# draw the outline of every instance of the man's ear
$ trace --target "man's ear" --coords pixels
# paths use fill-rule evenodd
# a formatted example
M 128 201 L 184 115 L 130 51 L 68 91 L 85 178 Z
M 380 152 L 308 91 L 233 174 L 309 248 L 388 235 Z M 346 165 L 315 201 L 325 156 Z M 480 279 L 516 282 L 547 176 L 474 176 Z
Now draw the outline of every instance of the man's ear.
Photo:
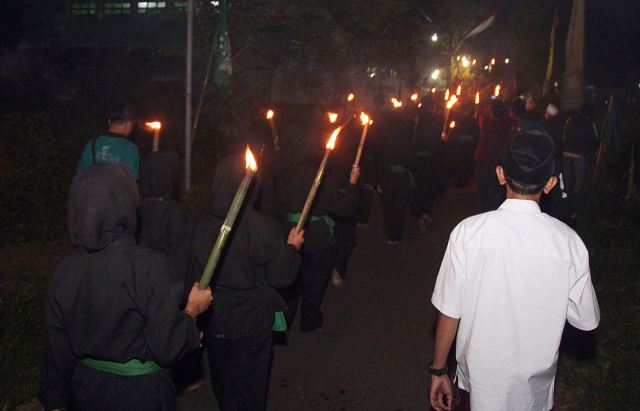
M 557 177 L 555 176 L 551 176 L 545 185 L 543 189 L 544 193 L 547 194 L 555 187 L 558 181 Z
M 496 168 L 496 174 L 500 185 L 504 185 L 506 184 L 506 180 L 503 167 L 499 165 L 497 165 Z

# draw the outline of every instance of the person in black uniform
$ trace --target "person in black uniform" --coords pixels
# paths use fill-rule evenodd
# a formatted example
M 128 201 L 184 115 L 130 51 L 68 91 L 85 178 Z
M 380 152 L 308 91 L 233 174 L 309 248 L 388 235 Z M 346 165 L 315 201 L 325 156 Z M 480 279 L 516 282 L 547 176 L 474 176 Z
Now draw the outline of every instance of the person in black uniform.
M 143 160 L 138 184 L 141 196 L 138 211 L 138 243 L 143 244 L 166 255 L 174 268 L 172 272 L 178 276 L 172 281 L 186 299 L 186 276 L 189 260 L 194 223 L 190 214 L 183 205 L 174 199 L 173 195 L 178 187 L 180 175 L 180 161 L 176 152 L 162 150 L 149 153 Z M 179 393 L 196 389 L 202 384 L 202 347 L 184 356 L 179 363 L 173 367 L 173 378 Z
M 388 238 L 388 244 L 397 244 L 401 241 L 404 234 L 406 213 L 410 200 L 412 190 L 415 186 L 415 180 L 412 172 L 413 160 L 410 137 L 409 124 L 403 117 L 401 111 L 395 111 L 390 114 L 389 124 L 386 129 L 380 157 L 380 167 L 382 200 L 383 208 L 384 230 Z
M 79 249 L 63 260 L 49 278 L 46 297 L 47 335 L 40 398 L 45 409 L 104 410 L 173 410 L 176 406 L 175 390 L 168 367 L 201 344 L 194 318 L 209 306 L 212 299 L 211 290 L 199 290 L 194 283 L 184 312 L 179 311 L 181 296 L 170 282 L 175 276 L 165 256 L 144 246 L 137 246 L 134 239 L 138 193 L 135 181 L 127 167 L 117 162 L 93 166 L 76 175 L 71 186 L 67 211 L 68 226 L 71 240 Z
M 306 333 L 321 328 L 324 320 L 321 310 L 321 305 L 334 263 L 333 251 L 335 222 L 331 216 L 346 217 L 354 214 L 358 201 L 357 185 L 359 174 L 359 168 L 351 169 L 349 183 L 345 186 L 335 179 L 335 174 L 326 172 L 318 190 L 306 224 L 305 246 L 301 250 L 302 262 L 301 274 L 296 284 L 285 291 L 284 296 L 288 303 L 287 322 L 292 325 L 299 302 L 301 307 L 300 330 Z M 324 141 L 308 139 L 307 144 L 300 144 L 298 153 L 294 153 L 292 165 L 277 183 L 277 192 L 286 213 L 287 227 L 294 227 L 298 221 L 320 162 L 319 156 L 324 153 Z M 339 136 L 336 147 L 341 143 Z
M 283 311 L 286 305 L 275 289 L 289 285 L 295 280 L 301 263 L 298 251 L 304 241 L 304 233 L 291 232 L 286 243 L 280 225 L 273 219 L 256 211 L 254 206 L 259 188 L 259 173 L 249 190 L 245 203 L 232 230 L 213 280 L 215 285 L 216 295 L 206 330 L 206 343 L 214 393 L 221 410 L 265 410 L 272 345 L 272 328 L 276 311 Z M 227 214 L 235 194 L 245 174 L 244 157 L 240 155 L 232 155 L 221 160 L 217 165 L 213 185 L 213 200 L 211 209 L 198 219 L 194 233 L 190 271 L 191 279 L 199 278 L 203 271 L 221 226 Z

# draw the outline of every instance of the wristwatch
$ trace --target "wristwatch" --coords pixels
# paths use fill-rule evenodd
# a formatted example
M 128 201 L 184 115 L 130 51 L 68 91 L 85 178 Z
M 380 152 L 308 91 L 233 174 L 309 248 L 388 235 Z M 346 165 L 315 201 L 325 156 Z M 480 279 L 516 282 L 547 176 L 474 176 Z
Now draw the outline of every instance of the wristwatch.
M 429 374 L 435 376 L 439 377 L 443 376 L 447 374 L 449 370 L 448 366 L 446 364 L 443 368 L 437 369 L 432 367 L 433 363 L 432 361 L 429 365 Z

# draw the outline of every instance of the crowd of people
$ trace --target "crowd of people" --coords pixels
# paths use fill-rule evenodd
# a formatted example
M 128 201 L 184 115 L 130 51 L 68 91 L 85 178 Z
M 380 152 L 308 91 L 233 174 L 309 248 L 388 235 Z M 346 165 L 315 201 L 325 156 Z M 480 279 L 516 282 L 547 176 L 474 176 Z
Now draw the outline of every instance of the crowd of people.
M 331 108 L 339 113 L 343 128 L 303 231 L 295 229 L 324 151 L 325 136 L 336 126 L 327 122 L 324 110 L 312 110 L 311 116 L 293 116 L 280 131 L 283 139 L 278 146 L 273 145 L 267 128 L 238 126 L 250 139 L 229 144 L 213 175 L 212 200 L 207 211 L 195 220 L 175 197 L 181 179 L 178 154 L 162 150 L 150 153 L 141 161 L 138 148 L 128 139 L 137 119 L 125 105 L 110 114 L 108 131 L 90 140 L 84 148 L 71 187 L 68 206 L 68 231 L 78 251 L 62 261 L 49 280 L 47 295 L 47 349 L 43 368 L 41 399 L 47 409 L 174 409 L 177 390 L 188 390 L 201 385 L 203 354 L 206 350 L 215 398 L 223 410 L 265 410 L 274 331 L 293 327 L 297 316 L 301 333 L 313 333 L 323 326 L 322 300 L 328 285 L 343 286 L 350 256 L 356 244 L 357 225 L 368 226 L 374 199 L 380 197 L 386 238 L 390 247 L 402 242 L 407 221 L 428 232 L 434 204 L 450 182 L 462 188 L 475 179 L 478 213 L 498 209 L 511 189 L 496 171 L 516 134 L 539 129 L 551 138 L 554 180 L 541 207 L 550 214 L 569 222 L 573 209 L 568 201 L 581 191 L 587 162 L 593 157 L 597 136 L 586 111 L 572 114 L 563 125 L 555 105 L 536 106 L 518 98 L 510 106 L 496 98 L 479 107 L 464 102 L 450 114 L 456 126 L 442 128 L 443 108 L 432 96 L 396 110 L 380 96 L 369 113 L 374 120 L 360 166 L 352 166 L 362 127 L 353 117 L 357 112 L 346 103 Z M 244 161 L 240 154 L 248 142 L 258 157 L 259 168 L 209 289 L 202 290 L 196 286 L 244 173 Z M 443 305 L 452 289 L 440 284 L 433 303 L 444 314 L 453 318 L 465 310 Z M 285 324 L 276 324 L 280 314 Z

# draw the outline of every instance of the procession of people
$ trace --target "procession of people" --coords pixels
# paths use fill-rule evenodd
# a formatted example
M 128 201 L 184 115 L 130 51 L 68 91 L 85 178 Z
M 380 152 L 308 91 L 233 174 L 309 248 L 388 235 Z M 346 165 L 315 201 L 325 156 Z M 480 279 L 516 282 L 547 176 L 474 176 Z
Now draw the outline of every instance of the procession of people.
M 434 204 L 449 187 L 465 187 L 475 179 L 478 219 L 464 223 L 452 233 L 432 301 L 441 314 L 431 372 L 434 377 L 431 405 L 436 409 L 451 409 L 451 391 L 441 377 L 447 375 L 446 357 L 461 316 L 458 346 L 462 389 L 471 393 L 470 405 L 491 404 L 502 410 L 506 397 L 510 407 L 531 400 L 525 389 L 516 395 L 505 385 L 498 394 L 476 394 L 476 381 L 468 377 L 471 368 L 478 367 L 464 347 L 476 339 L 465 319 L 476 316 L 460 289 L 468 276 L 484 275 L 465 263 L 460 251 L 469 242 L 477 250 L 493 246 L 460 231 L 486 230 L 495 210 L 538 210 L 541 192 L 558 194 L 546 196 L 543 206 L 547 213 L 571 223 L 573 195 L 579 195 L 586 162 L 594 155 L 595 141 L 586 110 L 570 115 L 563 130 L 554 103 L 538 104 L 545 112 L 518 109 L 523 97 L 516 95 L 510 105 L 498 94 L 475 106 L 461 95 L 458 109 L 450 110 L 436 93 L 425 93 L 424 98 L 407 100 L 403 106 L 381 95 L 372 100 L 379 105 L 357 106 L 345 100 L 331 105 L 337 113 L 328 121 L 325 107 L 291 108 L 292 124 L 281 124 L 282 139 L 273 126 L 232 123 L 225 128 L 238 136 L 251 130 L 245 141 L 230 142 L 212 177 L 212 200 L 206 213 L 194 219 L 179 201 L 179 159 L 175 152 L 154 149 L 139 163 L 139 149 L 127 138 L 137 123 L 132 108 L 122 103 L 109 114 L 108 131 L 88 142 L 80 158 L 68 201 L 68 230 L 77 251 L 62 261 L 50 279 L 47 294 L 48 345 L 42 373 L 41 400 L 46 409 L 137 410 L 176 409 L 176 395 L 202 386 L 206 361 L 215 398 L 222 410 L 266 410 L 273 339 L 297 324 L 302 334 L 316 332 L 332 319 L 323 316 L 323 298 L 329 284 L 341 288 L 348 280 L 348 263 L 360 233 L 370 230 L 372 202 L 379 201 L 388 248 L 402 243 L 406 224 L 416 225 L 424 235 L 429 235 Z M 526 241 L 542 241 L 555 235 L 559 246 L 575 260 L 548 266 L 561 274 L 550 287 L 565 278 L 571 288 L 553 293 L 554 342 L 566 318 L 559 307 L 569 305 L 568 321 L 586 330 L 597 326 L 599 314 L 581 241 L 570 228 L 547 216 L 549 229 Z M 549 343 L 540 354 L 549 362 L 536 404 L 551 408 L 553 356 L 558 344 Z M 527 242 L 508 252 L 514 266 L 568 257 L 547 252 L 526 258 Z M 258 168 L 255 179 L 246 179 L 241 151 L 256 153 Z M 217 246 L 221 256 L 208 288 L 201 278 Z M 506 255 L 480 251 L 472 257 L 499 266 Z M 493 240 L 508 237 L 506 228 L 494 228 Z M 521 319 L 537 314 L 524 306 Z M 514 215 L 510 224 L 530 224 Z M 503 309 L 520 310 L 505 301 Z M 479 288 L 477 299 L 487 298 Z M 484 346 L 493 339 L 481 337 Z M 515 356 L 519 347 L 509 345 Z

